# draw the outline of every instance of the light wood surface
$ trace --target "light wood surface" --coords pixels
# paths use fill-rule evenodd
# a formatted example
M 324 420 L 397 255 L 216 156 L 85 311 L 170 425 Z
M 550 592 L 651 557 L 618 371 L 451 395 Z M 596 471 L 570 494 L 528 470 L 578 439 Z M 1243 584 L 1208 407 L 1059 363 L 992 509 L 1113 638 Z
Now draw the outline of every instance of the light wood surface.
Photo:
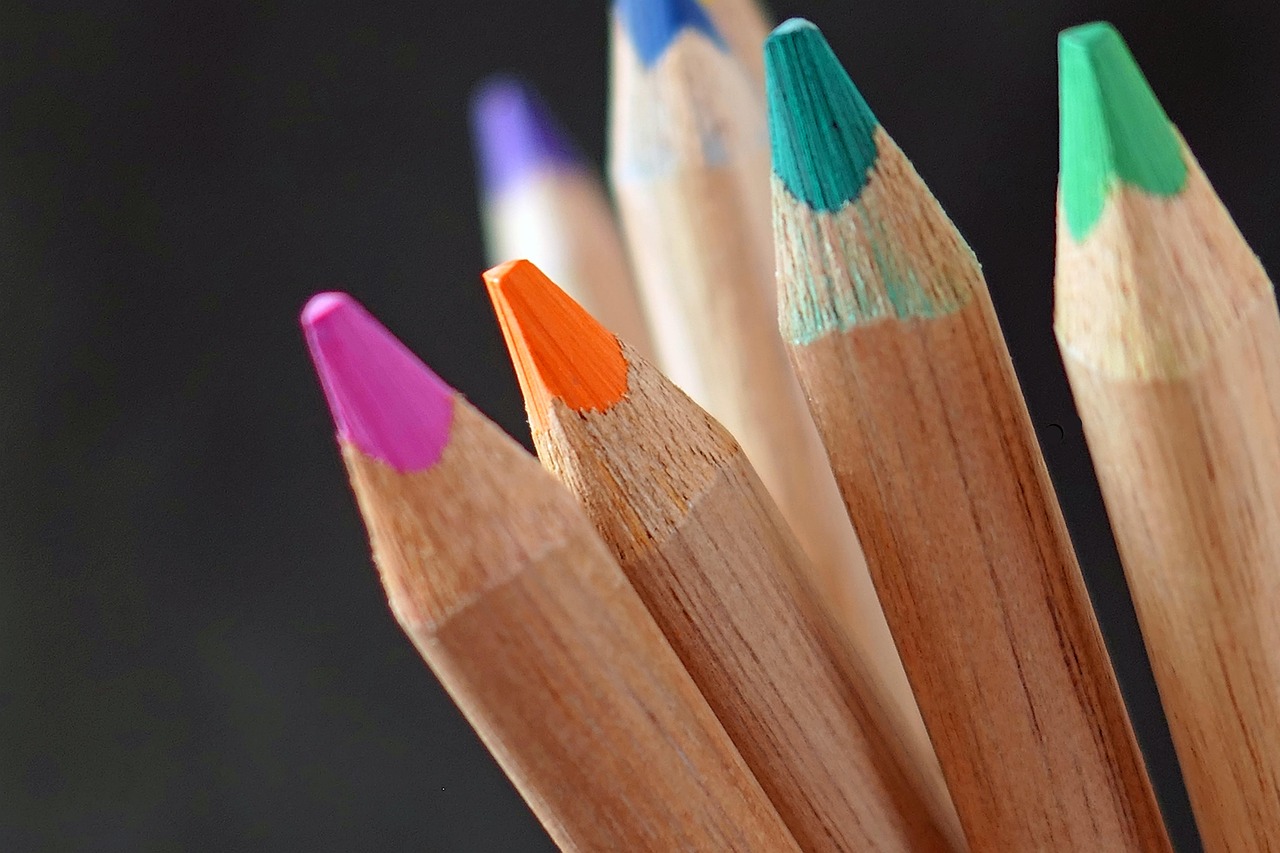
M 1056 330 L 1205 847 L 1211 851 L 1280 850 L 1280 326 L 1272 286 L 1188 151 L 1188 182 L 1181 194 L 1163 200 L 1124 185 L 1116 186 L 1094 231 L 1080 244 L 1060 224 L 1056 292 Z
M 763 59 L 763 44 L 773 26 L 769 15 L 758 0 L 700 0 L 735 55 L 763 89 L 764 74 Z
M 574 501 L 533 459 L 464 402 L 456 401 L 450 442 L 438 464 L 425 471 L 403 475 L 347 446 L 344 455 L 394 615 L 563 851 L 644 850 L 666 853 L 676 850 L 797 850 L 795 842 L 616 563 Z
M 627 399 L 605 413 L 580 415 L 555 401 L 547 429 L 534 434 L 541 458 L 578 496 L 753 771 L 804 850 L 942 851 L 963 849 L 962 835 L 949 802 L 928 803 L 929 788 L 915 771 L 863 660 L 838 637 L 806 586 L 807 560 L 739 447 L 723 429 L 653 370 L 632 357 Z
M 490 271 L 485 277 L 519 378 L 540 459 L 578 498 L 753 772 L 804 850 L 954 851 L 940 825 L 961 837 L 954 813 L 926 801 L 927 787 L 915 775 L 901 738 L 893 731 L 867 668 L 826 617 L 807 584 L 807 559 L 736 442 L 718 423 L 582 309 L 532 264 L 519 262 Z
M 859 648 L 887 691 L 900 730 L 906 732 L 918 770 L 930 775 L 944 798 L 935 758 L 829 467 L 777 331 L 769 189 L 770 158 L 762 92 L 740 64 L 696 31 L 684 31 L 652 68 L 643 68 L 620 25 L 614 24 L 610 176 L 662 371 L 717 419 L 740 443 L 811 560 L 813 585 L 839 625 Z
M 858 533 L 973 851 L 1165 851 L 1170 845 L 980 270 L 970 250 L 887 134 L 875 131 L 878 159 L 858 200 L 833 213 L 815 213 L 775 183 L 782 317 L 829 317 L 834 326 L 808 343 L 795 342 L 790 350 Z

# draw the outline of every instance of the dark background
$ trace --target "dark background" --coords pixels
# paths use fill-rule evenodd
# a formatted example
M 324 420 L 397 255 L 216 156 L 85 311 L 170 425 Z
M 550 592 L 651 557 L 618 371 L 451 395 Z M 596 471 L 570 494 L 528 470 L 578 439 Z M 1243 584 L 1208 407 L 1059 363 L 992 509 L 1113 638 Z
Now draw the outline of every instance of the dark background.
M 0 11 L 0 850 L 288 849 L 489 851 L 546 850 L 551 845 L 395 625 L 385 605 L 295 318 L 307 295 L 334 286 L 352 291 L 447 379 L 516 436 L 527 437 L 520 399 L 478 275 L 483 265 L 466 128 L 468 87 L 490 69 L 525 70 L 591 152 L 602 152 L 606 61 L 605 4 L 576 2 L 404 2 L 363 9 L 351 2 L 2 2 Z M 815 0 L 774 4 L 780 18 L 802 13 L 823 27 L 880 118 L 921 170 L 981 258 L 1170 820 L 1187 850 L 1195 849 L 1189 818 L 1051 332 L 1051 287 L 1057 126 L 1055 31 L 1104 16 L 1119 26 L 1250 242 L 1272 269 L 1278 264 L 1280 16 L 1275 3 Z

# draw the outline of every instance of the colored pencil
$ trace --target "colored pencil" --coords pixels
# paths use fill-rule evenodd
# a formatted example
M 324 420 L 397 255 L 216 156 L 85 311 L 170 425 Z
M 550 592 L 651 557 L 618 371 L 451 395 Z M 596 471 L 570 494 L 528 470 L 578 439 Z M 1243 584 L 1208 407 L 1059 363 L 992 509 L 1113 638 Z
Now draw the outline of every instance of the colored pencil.
M 609 328 L 631 342 L 643 353 L 652 353 L 649 336 L 617 225 L 602 183 L 533 88 L 510 76 L 496 76 L 477 87 L 472 104 L 472 124 L 480 176 L 481 203 L 489 262 L 494 265 L 516 258 L 530 258 L 554 274 L 557 281 Z
M 943 851 L 956 849 L 938 825 L 946 826 L 948 804 L 927 805 L 927 788 L 915 774 L 899 736 L 890 729 L 865 667 L 838 635 L 806 585 L 808 560 L 736 442 L 719 424 L 525 260 L 492 269 L 485 278 L 521 383 L 540 459 L 575 494 L 801 846 L 805 850 Z
M 554 839 L 565 850 L 797 850 L 794 841 L 647 611 L 571 495 L 517 445 L 461 399 L 347 296 L 324 293 L 310 302 L 302 318 L 308 342 L 338 427 L 342 451 L 394 615 Z
M 757 0 L 699 0 L 717 29 L 722 33 L 726 42 L 734 54 L 747 69 L 763 91 L 764 72 L 763 63 L 763 44 L 773 25 L 767 12 Z
M 1118 33 L 1106 23 L 1066 30 L 1060 40 L 1062 145 L 1055 328 L 1117 541 L 1197 821 L 1208 851 L 1280 850 L 1280 429 L 1280 320 L 1271 283 L 1154 95 Z
M 889 689 L 922 771 L 936 766 L 919 714 L 819 440 L 777 332 L 768 182 L 769 148 L 763 98 L 696 0 L 617 0 L 612 37 L 612 104 L 609 172 L 663 372 L 731 431 L 747 454 L 812 561 L 814 586 Z
M 1165 829 L 980 269 L 971 251 L 905 157 L 878 122 L 816 27 L 795 19 L 779 27 L 766 44 L 766 68 L 774 162 L 773 182 L 782 332 L 831 458 L 971 846 L 974 851 L 1154 851 L 1170 849 Z

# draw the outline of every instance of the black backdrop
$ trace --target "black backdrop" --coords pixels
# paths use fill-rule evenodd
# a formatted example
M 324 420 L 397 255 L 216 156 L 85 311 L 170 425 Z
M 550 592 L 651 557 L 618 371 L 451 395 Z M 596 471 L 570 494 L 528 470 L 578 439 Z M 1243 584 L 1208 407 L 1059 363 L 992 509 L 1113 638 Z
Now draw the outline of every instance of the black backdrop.
M 525 70 L 593 153 L 603 149 L 606 32 L 604 4 L 488 2 L 345 3 L 295 2 L 6 2 L 0 3 L 0 821 L 2 850 L 278 849 L 500 851 L 549 849 L 550 844 L 389 617 L 333 444 L 331 425 L 296 327 L 296 313 L 311 291 L 338 286 L 352 291 L 444 376 L 512 433 L 527 438 L 520 400 L 478 276 L 482 261 L 464 113 L 469 85 L 492 68 Z M 1056 129 L 1055 31 L 1100 16 L 1117 22 L 1255 249 L 1273 269 L 1278 263 L 1280 16 L 1274 4 L 1166 2 L 812 0 L 776 4 L 778 15 L 805 14 L 823 27 L 881 119 L 915 162 L 981 257 L 1174 831 L 1190 850 L 1194 836 L 1050 328 Z

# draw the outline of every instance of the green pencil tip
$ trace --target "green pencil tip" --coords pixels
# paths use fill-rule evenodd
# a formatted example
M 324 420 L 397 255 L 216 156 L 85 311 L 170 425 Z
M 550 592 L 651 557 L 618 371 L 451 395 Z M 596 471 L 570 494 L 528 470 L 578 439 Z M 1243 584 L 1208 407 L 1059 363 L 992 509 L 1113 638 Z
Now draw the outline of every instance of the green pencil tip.
M 776 28 L 764 44 L 768 111 L 774 173 L 795 197 L 817 211 L 835 211 L 859 197 L 878 156 L 874 136 L 877 120 L 816 26 L 802 19 L 791 19 Z
M 1097 22 L 1065 30 L 1059 37 L 1061 137 L 1061 188 L 1063 209 L 1070 232 L 1077 241 L 1085 239 L 1099 220 L 1112 186 L 1119 180 L 1156 195 L 1169 196 L 1178 193 L 1185 186 L 1187 170 L 1177 134 L 1119 33 L 1109 23 Z

